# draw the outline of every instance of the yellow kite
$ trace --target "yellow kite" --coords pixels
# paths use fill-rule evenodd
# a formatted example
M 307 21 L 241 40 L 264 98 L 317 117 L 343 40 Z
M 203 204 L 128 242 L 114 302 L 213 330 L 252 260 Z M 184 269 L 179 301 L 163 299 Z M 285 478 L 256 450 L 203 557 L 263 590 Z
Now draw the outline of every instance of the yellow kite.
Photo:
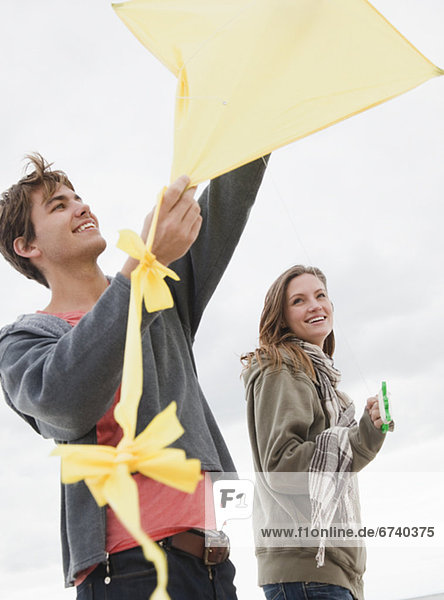
M 174 153 L 172 180 L 184 172 L 190 176 L 193 185 L 221 174 L 261 156 L 275 149 L 392 98 L 444 72 L 434 65 L 415 48 L 366 0 L 132 0 L 112 5 L 118 15 L 139 40 L 178 77 L 176 104 Z

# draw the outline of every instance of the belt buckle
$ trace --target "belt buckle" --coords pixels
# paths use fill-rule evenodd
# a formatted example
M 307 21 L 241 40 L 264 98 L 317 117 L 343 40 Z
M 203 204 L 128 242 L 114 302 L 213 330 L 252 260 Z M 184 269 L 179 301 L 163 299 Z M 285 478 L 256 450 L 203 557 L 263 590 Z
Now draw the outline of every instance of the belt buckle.
M 224 532 L 206 531 L 205 534 L 205 546 L 203 556 L 203 561 L 206 566 L 213 566 L 224 562 L 228 559 L 230 551 L 229 538 Z

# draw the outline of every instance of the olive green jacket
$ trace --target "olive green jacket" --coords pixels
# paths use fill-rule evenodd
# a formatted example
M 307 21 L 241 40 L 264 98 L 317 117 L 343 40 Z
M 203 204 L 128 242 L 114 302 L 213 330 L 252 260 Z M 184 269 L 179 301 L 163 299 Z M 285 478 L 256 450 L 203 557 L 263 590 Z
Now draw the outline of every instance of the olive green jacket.
M 246 391 L 248 426 L 257 480 L 253 519 L 258 567 L 259 585 L 287 582 L 317 582 L 339 585 L 349 589 L 356 599 L 363 600 L 363 583 L 362 578 L 365 568 L 366 552 L 363 545 L 326 547 L 324 566 L 317 568 L 316 559 L 317 547 L 304 545 L 303 536 L 297 541 L 264 539 L 262 529 L 293 526 L 296 534 L 298 524 L 310 524 L 311 506 L 308 491 L 308 470 L 316 445 L 316 437 L 329 427 L 329 419 L 325 408 L 318 395 L 315 383 L 302 371 L 295 372 L 292 366 L 285 361 L 281 369 L 265 365 L 261 368 L 254 360 L 252 364 L 243 374 Z M 350 428 L 349 438 L 353 454 L 352 471 L 359 471 L 373 459 L 383 444 L 386 435 L 375 427 L 366 410 L 357 426 Z

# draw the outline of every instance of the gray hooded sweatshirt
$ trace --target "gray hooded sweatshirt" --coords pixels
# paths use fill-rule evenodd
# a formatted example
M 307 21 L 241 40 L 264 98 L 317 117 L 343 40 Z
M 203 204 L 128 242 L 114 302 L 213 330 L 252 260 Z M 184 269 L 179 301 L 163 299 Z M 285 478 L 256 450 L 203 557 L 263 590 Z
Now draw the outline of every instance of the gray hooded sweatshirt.
M 137 434 L 173 400 L 177 403 L 177 415 L 185 430 L 184 435 L 173 445 L 186 451 L 187 456 L 200 459 L 203 470 L 233 472 L 235 467 L 198 382 L 192 348 L 195 335 L 204 310 L 223 274 L 235 249 L 261 182 L 265 167 L 264 161 L 260 159 L 212 181 L 199 200 L 203 222 L 198 238 L 186 255 L 170 266 L 180 277 L 179 283 L 167 279 L 175 301 L 174 308 L 150 314 L 143 312 L 142 327 L 144 383 L 138 414 Z M 130 282 L 118 273 L 91 311 L 74 327 L 58 317 L 46 314 L 23 315 L 0 331 L 0 376 L 6 402 L 39 433 L 60 443 L 96 444 L 96 424 L 111 406 L 121 380 L 130 288 Z M 98 507 L 84 482 L 62 486 L 61 505 L 61 530 L 65 583 L 72 586 L 76 574 L 90 566 L 105 560 L 106 510 Z

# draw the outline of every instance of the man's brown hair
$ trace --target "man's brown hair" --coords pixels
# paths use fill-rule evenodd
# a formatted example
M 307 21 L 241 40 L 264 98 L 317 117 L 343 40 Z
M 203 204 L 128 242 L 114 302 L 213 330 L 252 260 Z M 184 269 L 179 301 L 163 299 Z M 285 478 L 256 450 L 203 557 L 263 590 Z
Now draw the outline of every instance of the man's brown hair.
M 62 184 L 73 190 L 75 189 L 64 172 L 57 170 L 51 170 L 52 163 L 48 163 L 38 152 L 25 157 L 29 161 L 25 168 L 25 173 L 31 166 L 35 169 L 26 175 L 2 194 L 0 201 L 0 251 L 8 262 L 17 270 L 28 278 L 34 280 L 49 288 L 47 280 L 40 270 L 33 265 L 30 259 L 17 254 L 14 249 L 14 240 L 19 237 L 23 237 L 25 244 L 29 245 L 35 238 L 35 232 L 31 217 L 32 203 L 31 194 L 42 189 L 45 200 L 53 195 L 58 186 Z

